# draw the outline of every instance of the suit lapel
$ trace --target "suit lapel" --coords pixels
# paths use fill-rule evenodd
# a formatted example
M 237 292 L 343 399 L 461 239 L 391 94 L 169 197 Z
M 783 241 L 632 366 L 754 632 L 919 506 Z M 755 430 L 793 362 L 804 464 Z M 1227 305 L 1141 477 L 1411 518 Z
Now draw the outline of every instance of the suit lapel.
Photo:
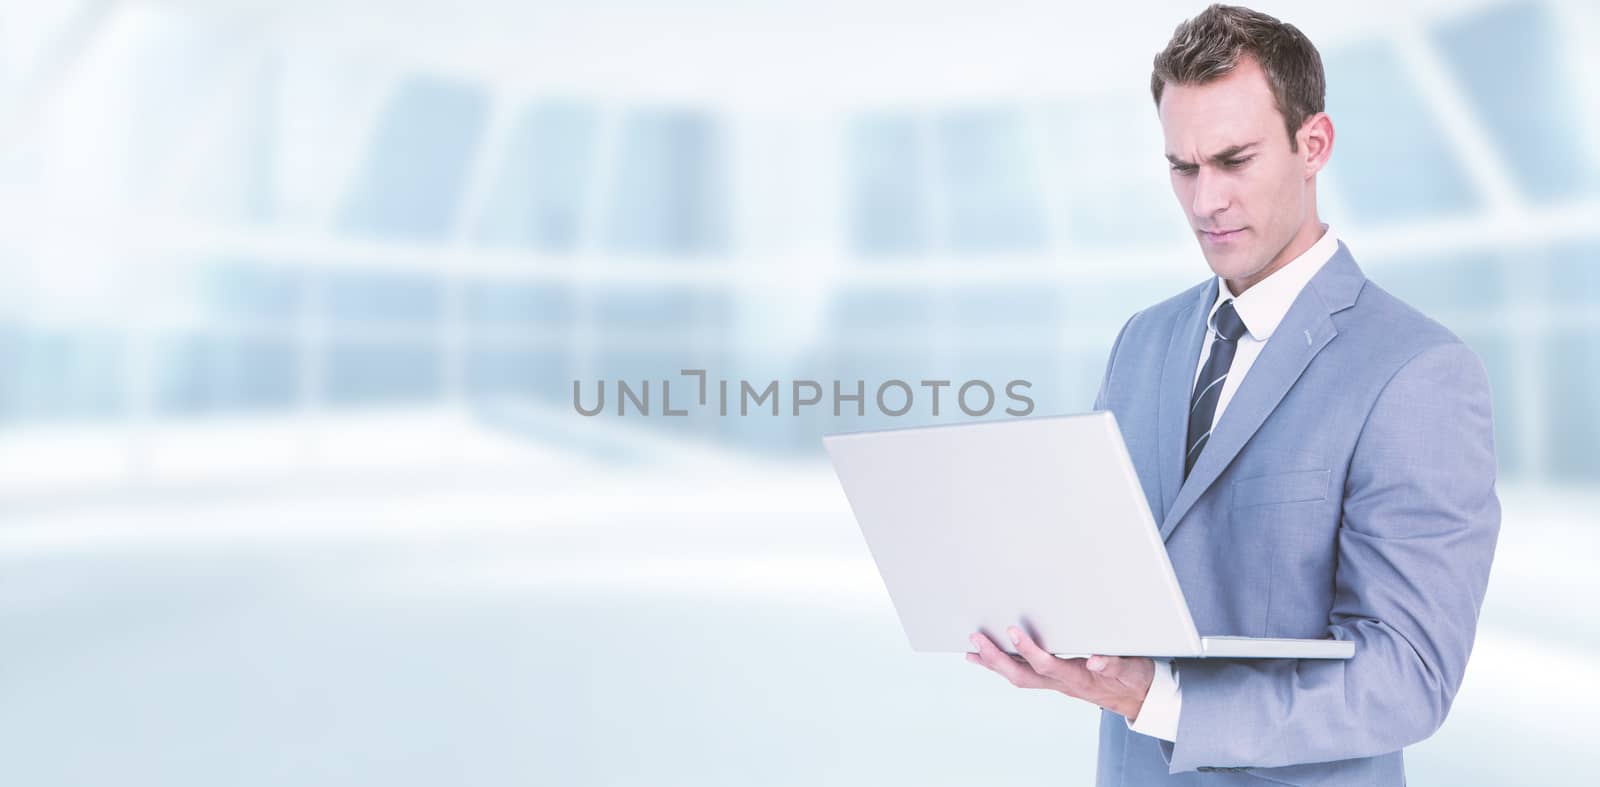
M 1158 452 L 1161 510 L 1163 514 L 1171 509 L 1183 478 L 1183 452 L 1186 436 L 1190 395 L 1202 345 L 1207 334 L 1207 317 L 1217 295 L 1217 279 L 1213 277 L 1211 286 L 1201 288 L 1201 294 L 1179 317 L 1169 343 L 1160 380 L 1160 391 L 1158 417 Z
M 1288 392 L 1314 358 L 1338 334 L 1330 315 L 1352 305 L 1365 278 L 1341 241 L 1335 254 L 1307 284 L 1251 367 L 1219 419 L 1210 438 L 1186 481 L 1181 485 L 1161 524 L 1161 536 L 1167 540 L 1190 508 L 1217 479 Z M 1172 452 L 1180 452 L 1185 439 L 1186 422 L 1173 442 Z M 1189 365 L 1199 362 L 1197 350 Z M 1181 456 L 1176 471 L 1181 479 Z M 1163 480 L 1168 468 L 1163 457 Z M 1169 395 L 1164 381 L 1163 400 Z M 1163 426 L 1166 411 L 1163 403 Z

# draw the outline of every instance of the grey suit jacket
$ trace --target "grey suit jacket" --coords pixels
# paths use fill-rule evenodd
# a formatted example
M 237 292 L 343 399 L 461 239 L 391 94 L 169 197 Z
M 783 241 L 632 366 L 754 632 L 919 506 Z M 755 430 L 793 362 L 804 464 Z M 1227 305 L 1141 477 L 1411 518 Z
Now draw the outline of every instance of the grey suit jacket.
M 1344 244 L 1308 284 L 1240 384 L 1186 482 L 1181 475 L 1190 389 L 1216 290 L 1215 278 L 1130 317 L 1114 344 L 1095 408 L 1114 411 L 1201 635 L 1337 638 L 1357 643 L 1349 661 L 1184 659 L 1176 661 L 1183 697 L 1176 744 L 1131 732 L 1119 714 L 1101 715 L 1097 785 L 1108 786 L 1188 784 L 1403 785 L 1402 748 L 1430 736 L 1443 723 L 1467 665 L 1500 525 L 1489 386 L 1479 358 L 1452 333 L 1368 281 Z

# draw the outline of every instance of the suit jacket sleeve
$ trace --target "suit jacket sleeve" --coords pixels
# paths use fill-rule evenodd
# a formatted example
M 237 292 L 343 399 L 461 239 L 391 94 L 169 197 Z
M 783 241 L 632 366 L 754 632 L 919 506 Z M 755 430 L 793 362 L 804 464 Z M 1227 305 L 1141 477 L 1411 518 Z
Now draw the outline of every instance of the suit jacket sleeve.
M 1181 660 L 1183 703 L 1176 743 L 1160 743 L 1172 773 L 1209 767 L 1274 767 L 1372 756 L 1400 749 L 1428 737 L 1442 724 L 1461 681 L 1470 652 L 1499 529 L 1500 508 L 1496 493 L 1491 405 L 1487 377 L 1475 353 L 1459 342 L 1432 346 L 1405 362 L 1380 392 L 1353 449 L 1343 498 L 1334 598 L 1327 629 L 1332 637 L 1357 643 L 1350 660 Z
M 1105 371 L 1092 408 L 1096 411 L 1105 409 L 1105 396 L 1114 369 L 1117 351 L 1128 329 L 1138 317 L 1140 313 L 1135 313 L 1124 324 L 1117 334 L 1109 353 Z

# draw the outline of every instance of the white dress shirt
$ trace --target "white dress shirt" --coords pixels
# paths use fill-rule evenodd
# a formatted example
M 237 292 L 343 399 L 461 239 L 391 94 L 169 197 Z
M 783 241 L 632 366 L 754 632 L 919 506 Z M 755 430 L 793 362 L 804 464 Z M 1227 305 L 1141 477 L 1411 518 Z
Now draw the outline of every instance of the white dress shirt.
M 1208 334 L 1195 370 L 1190 392 L 1208 358 L 1210 345 L 1217 335 L 1214 322 L 1217 309 L 1230 299 L 1247 332 L 1237 342 L 1235 354 L 1220 392 L 1212 423 L 1213 428 L 1252 365 L 1305 286 L 1336 252 L 1339 243 L 1335 233 L 1324 223 L 1322 237 L 1298 257 L 1236 297 L 1219 276 L 1217 283 L 1217 297 L 1208 314 Z M 1168 659 L 1155 659 L 1155 676 L 1136 720 L 1127 724 L 1135 732 L 1170 741 L 1176 741 L 1182 696 L 1177 667 Z

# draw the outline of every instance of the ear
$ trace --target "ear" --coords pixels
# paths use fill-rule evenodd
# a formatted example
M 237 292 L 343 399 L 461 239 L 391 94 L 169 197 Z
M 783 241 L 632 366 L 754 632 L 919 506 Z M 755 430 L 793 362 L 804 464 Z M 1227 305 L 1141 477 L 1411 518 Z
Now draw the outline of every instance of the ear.
M 1297 140 L 1299 151 L 1304 163 L 1304 176 L 1309 179 L 1317 174 L 1325 166 L 1331 155 L 1334 141 L 1334 128 L 1330 118 L 1325 112 L 1320 112 L 1307 118 L 1297 133 Z

